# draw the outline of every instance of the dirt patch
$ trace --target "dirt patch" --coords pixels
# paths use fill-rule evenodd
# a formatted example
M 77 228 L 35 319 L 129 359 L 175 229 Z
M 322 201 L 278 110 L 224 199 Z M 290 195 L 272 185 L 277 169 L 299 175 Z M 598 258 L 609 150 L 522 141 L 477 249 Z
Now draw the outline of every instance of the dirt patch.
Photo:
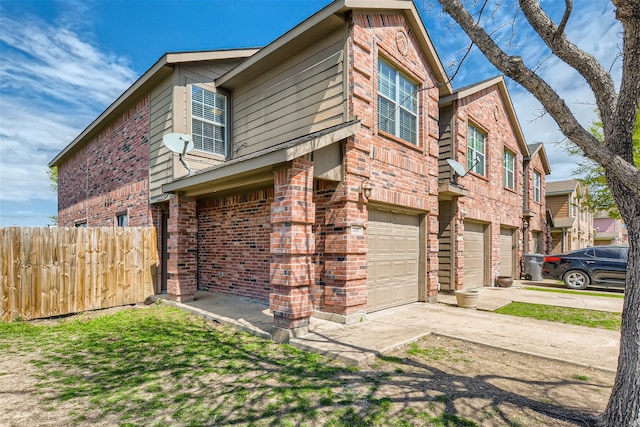
M 326 405 L 319 396 L 309 395 L 309 407 L 318 408 L 318 416 L 302 425 L 323 425 L 336 412 L 351 408 L 354 414 L 366 414 L 369 407 L 385 408 L 379 422 L 370 425 L 386 425 L 391 420 L 403 420 L 394 425 L 435 425 L 427 416 L 453 417 L 450 426 L 586 426 L 590 417 L 604 411 L 614 380 L 614 373 L 539 358 L 458 340 L 432 335 L 383 357 L 357 372 L 353 372 L 333 386 L 333 404 Z M 86 397 L 50 401 L 51 392 L 41 385 L 42 369 L 36 362 L 43 358 L 38 348 L 17 348 L 9 346 L 0 359 L 0 426 L 119 425 L 123 421 L 117 414 L 105 413 Z M 202 384 L 239 384 L 243 381 L 253 387 L 282 387 L 283 383 L 274 376 L 262 381 L 258 368 L 236 378 L 231 374 L 211 381 L 206 374 L 200 377 Z M 230 410 L 224 414 L 235 425 L 281 425 L 278 421 L 264 419 L 259 422 L 243 420 L 242 414 Z M 174 414 L 168 409 L 155 410 L 152 424 L 179 425 Z M 210 385 L 198 390 L 188 390 L 192 394 L 201 396 L 205 405 L 213 405 L 215 396 Z M 330 425 L 366 425 L 348 422 L 349 418 L 342 416 L 343 422 Z M 82 316 L 113 314 L 112 309 Z M 56 320 L 38 322 L 55 324 Z M 214 421 L 209 425 L 226 425 Z M 247 375 L 253 380 L 247 383 Z M 250 394 L 246 402 L 252 401 Z M 145 401 L 145 395 L 139 395 Z

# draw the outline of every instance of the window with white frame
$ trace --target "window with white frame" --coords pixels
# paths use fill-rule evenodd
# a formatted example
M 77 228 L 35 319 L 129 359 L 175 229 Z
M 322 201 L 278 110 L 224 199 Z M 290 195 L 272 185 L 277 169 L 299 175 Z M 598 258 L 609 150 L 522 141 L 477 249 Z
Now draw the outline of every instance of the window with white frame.
M 473 125 L 469 124 L 468 127 L 468 136 L 467 165 L 467 169 L 476 173 L 484 177 L 486 173 L 485 162 L 485 147 L 486 135 Z
M 505 149 L 503 155 L 503 183 L 504 187 L 513 190 L 515 189 L 515 177 L 514 170 L 515 158 L 515 154 L 510 151 Z
M 225 96 L 193 85 L 191 93 L 192 137 L 195 149 L 214 154 L 224 156 L 226 155 L 226 106 L 227 100 Z
M 378 62 L 378 129 L 398 137 L 415 145 L 418 145 L 418 86 L 402 73 L 380 58 Z
M 541 174 L 536 171 L 534 171 L 533 176 L 533 201 L 539 203 L 541 200 Z

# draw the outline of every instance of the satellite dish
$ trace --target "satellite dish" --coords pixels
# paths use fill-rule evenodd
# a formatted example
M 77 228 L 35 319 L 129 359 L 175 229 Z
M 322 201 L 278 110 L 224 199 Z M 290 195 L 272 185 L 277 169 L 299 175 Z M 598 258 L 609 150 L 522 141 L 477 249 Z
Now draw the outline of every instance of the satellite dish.
M 454 171 L 455 173 L 461 177 L 464 177 L 467 173 L 468 171 L 458 162 L 452 159 L 447 159 L 446 161 Z
M 188 153 L 194 149 L 194 144 L 189 134 L 175 133 L 171 133 L 163 136 L 163 142 L 166 147 L 170 150 L 174 152 L 178 153 L 182 155 Z

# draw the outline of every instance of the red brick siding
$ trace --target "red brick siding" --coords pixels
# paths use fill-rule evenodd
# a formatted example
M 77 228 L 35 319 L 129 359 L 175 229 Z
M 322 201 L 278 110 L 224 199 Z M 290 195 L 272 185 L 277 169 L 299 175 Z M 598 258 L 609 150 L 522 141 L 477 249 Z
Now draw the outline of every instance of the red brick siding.
M 545 186 L 546 178 L 543 166 L 542 161 L 539 155 L 534 155 L 525 171 L 528 176 L 525 180 L 528 184 L 528 202 L 527 206 L 534 216 L 529 219 L 529 228 L 525 231 L 529 234 L 527 239 L 528 247 L 523 249 L 523 253 L 532 253 L 537 251 L 533 243 L 533 232 L 542 232 L 546 236 L 546 205 Z M 540 201 L 536 203 L 533 199 L 533 183 L 534 171 L 540 174 Z M 547 246 L 543 244 L 543 250 Z
M 59 165 L 58 224 L 62 226 L 72 226 L 83 221 L 89 226 L 116 226 L 116 215 L 127 214 L 130 226 L 145 226 L 152 225 L 151 212 L 148 203 L 148 99 L 145 98 L 108 126 L 96 137 L 73 154 Z
M 463 221 L 472 219 L 489 224 L 490 278 L 491 284 L 500 271 L 500 227 L 505 226 L 518 229 L 517 234 L 518 241 L 522 241 L 523 183 L 523 155 L 519 147 L 512 127 L 507 117 L 505 108 L 496 86 L 492 86 L 460 100 L 455 116 L 456 122 L 456 145 L 459 161 L 466 166 L 467 159 L 467 140 L 468 124 L 470 123 L 486 133 L 486 175 L 483 177 L 471 172 L 458 181 L 468 190 L 468 196 L 459 199 L 459 213 L 456 234 L 463 235 Z M 503 154 L 505 147 L 516 155 L 514 167 L 515 183 L 515 191 L 503 187 Z M 463 244 L 458 247 L 457 259 L 461 268 L 463 263 L 462 252 Z M 516 259 L 520 259 L 522 248 L 518 247 Z M 458 287 L 463 285 L 458 281 Z M 495 115 L 497 105 L 497 119 Z
M 242 296 L 262 302 L 268 302 L 271 289 L 269 277 L 270 257 L 270 235 L 272 227 L 270 222 L 271 206 L 273 199 L 273 189 L 272 189 L 207 201 L 198 202 L 198 281 L 200 289 L 209 291 Z
M 347 200 L 365 202 L 364 215 L 360 220 L 366 226 L 366 203 L 380 203 L 414 209 L 416 213 L 429 211 L 426 226 L 426 261 L 425 269 L 427 298 L 432 297 L 437 293 L 438 243 L 437 202 L 439 113 L 439 94 L 434 76 L 418 42 L 413 35 L 402 14 L 370 14 L 356 13 L 353 17 L 350 49 L 352 68 L 349 75 L 349 83 L 352 95 L 349 99 L 349 110 L 362 121 L 362 131 L 346 144 L 345 158 Z M 378 130 L 377 115 L 377 66 L 380 56 L 415 81 L 419 88 L 418 127 L 418 144 L 414 145 Z M 362 200 L 359 190 L 363 179 L 369 179 L 374 188 L 368 201 Z M 364 239 L 361 258 L 366 259 L 366 239 Z M 406 40 L 406 49 L 401 47 Z

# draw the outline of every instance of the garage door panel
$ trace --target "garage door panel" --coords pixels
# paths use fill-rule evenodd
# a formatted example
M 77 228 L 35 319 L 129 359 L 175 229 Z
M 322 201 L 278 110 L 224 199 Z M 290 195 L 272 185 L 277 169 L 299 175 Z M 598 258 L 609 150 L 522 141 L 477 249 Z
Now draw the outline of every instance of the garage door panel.
M 379 210 L 369 209 L 369 224 L 367 230 L 369 248 L 367 256 L 368 270 L 367 280 L 368 292 L 368 311 L 374 311 L 416 301 L 418 297 L 419 236 L 419 220 L 418 216 Z
M 485 258 L 486 249 L 484 233 L 485 227 L 483 224 L 464 222 L 464 252 L 463 256 L 464 262 L 464 269 L 463 288 L 470 288 L 484 286 L 486 274 L 486 256 Z
M 514 257 L 514 230 L 503 228 L 500 231 L 500 270 L 499 275 L 513 277 Z

